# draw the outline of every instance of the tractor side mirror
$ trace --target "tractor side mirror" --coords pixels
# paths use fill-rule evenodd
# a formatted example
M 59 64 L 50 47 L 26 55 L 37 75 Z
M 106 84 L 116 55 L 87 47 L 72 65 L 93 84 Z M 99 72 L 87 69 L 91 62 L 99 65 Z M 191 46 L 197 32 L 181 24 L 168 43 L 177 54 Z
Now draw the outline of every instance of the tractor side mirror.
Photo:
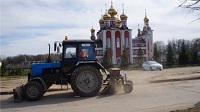
M 54 52 L 60 53 L 60 49 L 62 46 L 62 44 L 60 42 L 56 41 L 54 43 Z
M 57 53 L 60 53 L 60 48 L 61 47 L 57 46 Z
M 54 42 L 54 51 L 55 53 L 57 49 L 55 48 L 57 48 L 57 44 L 58 43 Z

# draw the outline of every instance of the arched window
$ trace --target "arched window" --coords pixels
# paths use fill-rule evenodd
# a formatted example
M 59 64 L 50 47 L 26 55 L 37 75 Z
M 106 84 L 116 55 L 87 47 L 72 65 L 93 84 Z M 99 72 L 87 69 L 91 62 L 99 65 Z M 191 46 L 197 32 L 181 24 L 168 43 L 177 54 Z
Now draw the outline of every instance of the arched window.
M 120 48 L 120 41 L 118 37 L 116 41 L 117 41 L 117 48 Z
M 127 49 L 129 45 L 128 42 L 128 38 L 126 38 L 126 47 Z
M 107 47 L 110 48 L 111 47 L 110 44 L 110 38 L 107 38 Z
M 119 58 L 117 58 L 117 65 L 120 65 L 121 63 L 121 59 Z

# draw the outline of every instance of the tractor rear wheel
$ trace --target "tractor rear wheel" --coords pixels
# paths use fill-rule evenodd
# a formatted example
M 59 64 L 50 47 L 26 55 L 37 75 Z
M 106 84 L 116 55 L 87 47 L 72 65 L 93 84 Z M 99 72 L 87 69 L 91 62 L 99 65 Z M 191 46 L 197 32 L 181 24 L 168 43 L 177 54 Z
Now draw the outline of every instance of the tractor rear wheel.
M 43 87 L 41 83 L 37 81 L 29 81 L 24 87 L 23 91 L 26 99 L 30 101 L 35 101 L 41 99 L 42 95 L 43 97 L 44 91 Z
M 80 67 L 74 70 L 70 79 L 71 86 L 74 92 L 78 95 L 82 97 L 89 97 L 94 96 L 98 93 L 101 88 L 102 84 L 102 75 L 99 70 L 95 67 L 94 66 L 84 65 L 85 66 L 80 66 Z

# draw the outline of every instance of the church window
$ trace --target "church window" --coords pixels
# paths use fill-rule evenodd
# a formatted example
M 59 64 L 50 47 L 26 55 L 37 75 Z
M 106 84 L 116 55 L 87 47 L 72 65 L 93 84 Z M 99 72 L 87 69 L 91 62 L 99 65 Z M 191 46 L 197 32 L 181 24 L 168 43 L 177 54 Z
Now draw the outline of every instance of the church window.
M 110 48 L 111 48 L 110 42 L 110 38 L 108 38 L 107 41 L 107 47 Z
M 116 41 L 117 41 L 117 48 L 120 48 L 120 41 L 118 37 Z
M 126 38 L 126 47 L 127 49 L 129 45 L 128 44 L 128 38 Z
M 119 58 L 117 58 L 117 65 L 120 65 L 121 63 L 121 59 Z

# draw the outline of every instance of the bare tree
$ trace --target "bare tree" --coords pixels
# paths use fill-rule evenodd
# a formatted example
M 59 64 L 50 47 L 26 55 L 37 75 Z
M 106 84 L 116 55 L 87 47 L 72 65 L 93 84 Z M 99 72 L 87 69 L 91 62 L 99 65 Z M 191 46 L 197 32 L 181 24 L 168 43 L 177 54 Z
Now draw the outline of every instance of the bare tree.
M 200 1 L 200 0 L 182 0 L 180 5 L 178 7 L 186 9 L 190 12 L 187 13 L 192 13 L 197 12 L 197 17 L 198 15 L 197 19 L 193 20 L 192 22 L 200 20 L 200 3 L 199 5 Z

